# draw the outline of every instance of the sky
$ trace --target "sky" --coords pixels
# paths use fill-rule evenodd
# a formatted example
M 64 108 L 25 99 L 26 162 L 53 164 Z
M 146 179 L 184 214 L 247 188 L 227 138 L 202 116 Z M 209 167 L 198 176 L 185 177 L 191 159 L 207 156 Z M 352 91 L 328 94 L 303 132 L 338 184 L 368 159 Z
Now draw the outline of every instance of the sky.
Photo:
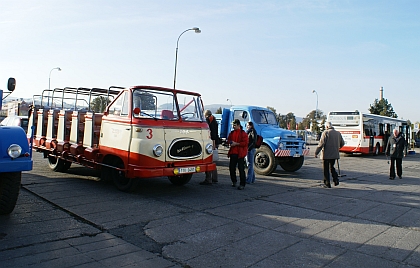
M 357 110 L 368 113 L 369 106 L 380 97 L 380 88 L 383 87 L 383 96 L 391 104 L 399 118 L 408 119 L 413 123 L 420 121 L 417 105 L 420 99 L 420 1 L 414 0 L 385 1 L 347 0 L 306 0 L 246 1 L 216 0 L 211 1 L 111 0 L 17 0 L 13 1 L 0 1 L 0 88 L 5 91 L 8 77 L 16 77 L 16 89 L 11 96 L 27 98 L 42 93 L 43 89 L 68 87 L 103 88 L 118 86 L 152 85 L 173 88 L 176 50 L 178 43 L 178 58 L 176 72 L 176 88 L 200 93 L 205 104 L 270 106 L 281 114 L 293 113 L 298 117 L 304 117 L 317 108 L 325 114 L 331 111 Z M 201 33 L 185 31 L 199 26 Z

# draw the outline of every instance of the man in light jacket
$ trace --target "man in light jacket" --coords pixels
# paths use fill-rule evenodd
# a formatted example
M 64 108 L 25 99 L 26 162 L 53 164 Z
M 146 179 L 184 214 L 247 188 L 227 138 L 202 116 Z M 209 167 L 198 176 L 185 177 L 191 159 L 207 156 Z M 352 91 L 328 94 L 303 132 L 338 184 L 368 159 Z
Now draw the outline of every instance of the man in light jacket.
M 323 160 L 324 185 L 325 188 L 331 188 L 330 179 L 330 170 L 333 180 L 335 186 L 339 185 L 338 175 L 334 167 L 336 160 L 340 158 L 339 149 L 344 146 L 344 140 L 340 132 L 336 131 L 330 121 L 325 123 L 326 130 L 323 132 L 318 145 L 315 151 L 315 157 L 317 158 L 318 154 L 322 151 L 321 159 Z

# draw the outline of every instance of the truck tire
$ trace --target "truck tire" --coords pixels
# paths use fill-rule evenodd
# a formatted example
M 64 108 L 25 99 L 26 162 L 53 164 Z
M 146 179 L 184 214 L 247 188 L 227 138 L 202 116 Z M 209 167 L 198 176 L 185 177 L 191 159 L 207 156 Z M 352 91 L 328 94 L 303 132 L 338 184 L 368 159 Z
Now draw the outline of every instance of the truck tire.
M 63 172 L 67 171 L 70 167 L 71 166 L 71 162 L 66 161 L 59 158 L 57 158 L 53 156 L 48 156 L 48 165 L 50 169 L 56 172 Z
M 260 148 L 256 149 L 256 151 L 254 161 L 254 172 L 260 175 L 269 175 L 274 172 L 277 167 L 277 160 L 271 148 L 266 145 L 262 145 Z
M 175 176 L 170 176 L 168 177 L 172 184 L 177 185 L 175 186 L 180 186 L 184 185 L 190 181 L 192 177 L 192 174 L 187 174 L 183 175 Z
M 113 182 L 117 189 L 124 192 L 130 192 L 136 189 L 136 188 L 138 184 L 138 179 L 134 179 L 128 178 L 126 177 L 124 172 L 113 168 L 109 168 L 108 171 L 109 177 Z M 112 161 L 111 165 L 117 168 L 123 169 L 124 168 L 124 164 L 122 160 L 118 158 L 116 158 Z
M 294 172 L 300 169 L 302 166 L 304 162 L 304 156 L 299 156 L 301 157 L 288 157 L 288 161 L 282 162 L 279 163 L 279 164 L 285 171 L 290 172 Z
M 0 215 L 10 214 L 13 210 L 16 204 L 18 197 L 20 189 L 21 183 L 21 172 L 13 172 L 9 173 L 0 173 Z

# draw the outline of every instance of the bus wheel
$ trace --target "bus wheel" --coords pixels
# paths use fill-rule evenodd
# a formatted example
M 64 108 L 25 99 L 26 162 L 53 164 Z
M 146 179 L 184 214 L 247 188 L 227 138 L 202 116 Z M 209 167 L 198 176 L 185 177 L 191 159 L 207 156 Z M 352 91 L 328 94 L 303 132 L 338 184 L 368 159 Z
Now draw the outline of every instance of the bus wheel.
M 375 147 L 374 155 L 377 156 L 379 155 L 380 151 L 380 145 L 377 143 Z
M 290 172 L 294 172 L 300 169 L 302 166 L 304 162 L 304 156 L 299 156 L 301 157 L 287 157 L 289 158 L 288 161 L 282 162 L 279 163 L 279 164 L 285 171 Z
M 190 181 L 192 177 L 192 174 L 186 174 L 184 175 L 174 176 L 170 176 L 168 177 L 171 183 L 177 186 L 181 186 L 184 185 Z
M 117 189 L 124 192 L 130 192 L 134 190 L 137 187 L 138 183 L 138 179 L 132 179 L 125 177 L 125 175 L 124 171 L 121 171 L 114 168 L 109 168 L 108 170 L 109 174 L 109 178 L 112 178 L 112 180 Z M 113 166 L 117 168 L 124 169 L 124 164 L 121 159 L 114 159 L 113 163 L 112 161 L 112 166 Z
M 256 150 L 254 161 L 254 172 L 260 175 L 269 175 L 273 172 L 274 172 L 277 167 L 278 162 L 273 152 L 270 147 L 266 145 L 262 145 L 261 147 Z
M 63 172 L 67 171 L 70 167 L 71 166 L 71 162 L 66 161 L 55 157 L 53 156 L 48 156 L 48 165 L 51 170 L 58 172 Z

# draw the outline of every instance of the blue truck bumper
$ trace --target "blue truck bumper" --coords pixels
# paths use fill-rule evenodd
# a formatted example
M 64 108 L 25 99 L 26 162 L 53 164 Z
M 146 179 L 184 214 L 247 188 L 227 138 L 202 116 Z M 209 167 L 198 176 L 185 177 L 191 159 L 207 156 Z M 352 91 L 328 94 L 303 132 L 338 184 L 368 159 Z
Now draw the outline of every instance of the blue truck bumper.
M 0 172 L 11 172 L 28 171 L 32 170 L 33 164 L 33 163 L 32 159 L 15 159 L 13 160 L 10 159 L 6 160 L 1 160 L 0 163 Z

